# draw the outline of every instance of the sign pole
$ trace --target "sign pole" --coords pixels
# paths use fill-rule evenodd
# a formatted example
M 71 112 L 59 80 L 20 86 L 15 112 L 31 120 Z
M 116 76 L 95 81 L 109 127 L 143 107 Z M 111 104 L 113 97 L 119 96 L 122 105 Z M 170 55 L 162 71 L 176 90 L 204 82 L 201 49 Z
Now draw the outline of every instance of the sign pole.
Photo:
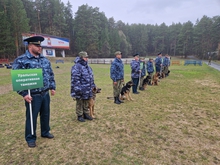
M 33 128 L 33 123 L 32 110 L 32 105 L 30 101 L 29 105 L 30 115 L 31 127 L 31 131 L 32 135 L 34 135 Z M 28 94 L 31 98 L 30 90 L 29 88 L 28 90 Z

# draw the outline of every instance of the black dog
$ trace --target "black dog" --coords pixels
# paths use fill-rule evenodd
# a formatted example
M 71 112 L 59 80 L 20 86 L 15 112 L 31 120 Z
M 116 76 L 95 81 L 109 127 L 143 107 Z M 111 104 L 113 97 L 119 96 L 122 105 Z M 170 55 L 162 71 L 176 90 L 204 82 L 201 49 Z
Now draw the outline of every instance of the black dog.
M 146 76 L 146 78 L 144 78 L 143 82 L 143 86 L 144 90 L 147 88 L 145 87 L 151 83 L 151 76 L 147 75 L 149 76 Z
M 124 98 L 130 101 L 133 100 L 130 94 L 130 88 L 134 85 L 132 81 L 128 81 L 130 82 L 127 82 L 125 86 L 124 85 L 121 91 L 120 97 L 120 101 L 121 100 L 125 99 Z

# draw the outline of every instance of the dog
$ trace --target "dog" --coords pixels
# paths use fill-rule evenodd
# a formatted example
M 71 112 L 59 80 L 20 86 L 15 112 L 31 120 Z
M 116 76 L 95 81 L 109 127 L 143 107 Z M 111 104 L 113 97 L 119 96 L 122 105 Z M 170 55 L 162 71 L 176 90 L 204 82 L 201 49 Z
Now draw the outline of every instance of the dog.
M 162 71 L 160 74 L 159 79 L 165 78 L 166 77 L 164 72 Z
M 96 94 L 99 93 L 101 93 L 101 88 L 94 88 L 92 89 L 93 97 L 89 99 L 89 112 L 91 117 L 94 118 L 95 118 L 95 108 L 94 110 L 95 102 Z
M 153 76 L 152 81 L 152 85 L 158 85 L 159 78 L 160 76 L 160 72 L 156 72 Z
M 130 92 L 131 87 L 134 85 L 132 81 L 130 81 L 126 83 L 127 84 L 123 86 L 121 90 L 120 96 L 120 100 L 122 100 L 127 99 L 128 101 L 135 100 L 133 99 L 132 98 Z
M 143 86 L 144 90 L 145 90 L 147 86 L 151 81 L 151 76 L 148 75 L 147 77 L 146 75 L 146 79 L 145 77 L 143 81 Z

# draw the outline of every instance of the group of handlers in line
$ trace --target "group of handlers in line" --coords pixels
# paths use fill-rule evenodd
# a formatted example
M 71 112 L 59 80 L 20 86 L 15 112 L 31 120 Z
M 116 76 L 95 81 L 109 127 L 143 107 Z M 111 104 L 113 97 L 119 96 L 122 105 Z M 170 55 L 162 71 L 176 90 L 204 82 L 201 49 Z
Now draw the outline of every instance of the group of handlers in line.
M 170 62 L 170 58 L 167 53 L 163 59 L 161 51 L 157 56 L 155 60 L 152 59 L 154 58 L 149 58 L 149 61 L 145 62 L 145 58 L 141 57 L 140 58 L 138 53 L 137 53 L 133 55 L 134 59 L 132 60 L 130 64 L 131 70 L 131 79 L 133 84 L 132 87 L 132 92 L 133 94 L 137 94 L 141 93 L 137 91 L 138 86 L 139 86 L 139 90 L 144 90 L 143 84 L 146 73 L 147 72 L 150 77 L 150 80 L 152 80 L 153 75 L 155 70 L 160 76 L 158 77 L 161 78 L 168 76 L 170 71 L 169 70 Z M 122 54 L 120 51 L 116 51 L 115 54 L 115 58 L 111 64 L 110 73 L 110 78 L 112 79 L 113 83 L 113 87 L 114 103 L 119 104 L 123 103 L 123 102 L 120 98 L 121 91 L 124 84 L 124 65 L 121 59 L 122 58 Z M 151 81 L 150 82 L 149 80 L 148 85 L 152 85 Z M 155 69 L 154 71 L 154 67 L 155 65 Z
M 50 62 L 47 58 L 42 55 L 42 48 L 41 44 L 45 39 L 41 36 L 33 36 L 23 40 L 28 44 L 28 48 L 25 53 L 15 59 L 13 63 L 12 68 L 14 70 L 40 69 L 42 72 L 43 86 L 33 89 L 27 90 L 21 89 L 16 92 L 23 97 L 26 109 L 25 132 L 25 139 L 28 145 L 28 147 L 32 148 L 36 147 L 37 133 L 36 131 L 37 127 L 37 120 L 39 114 L 40 118 L 40 129 L 41 127 L 40 135 L 42 138 L 53 139 L 54 135 L 50 133 L 50 95 L 54 96 L 56 92 L 56 84 L 53 71 Z M 94 100 L 94 95 L 93 93 L 94 89 L 98 89 L 94 82 L 94 78 L 92 68 L 88 64 L 88 55 L 86 51 L 82 51 L 78 53 L 78 57 L 74 60 L 74 64 L 71 69 L 71 88 L 70 93 L 73 100 L 76 100 L 76 108 L 77 120 L 81 122 L 85 122 L 85 120 L 94 120 L 90 112 L 93 110 L 89 107 L 93 107 L 94 112 L 94 102 L 90 100 Z M 135 54 L 134 59 L 131 63 L 131 75 L 133 86 L 133 93 L 138 95 L 137 88 L 140 80 L 140 90 L 142 90 L 141 84 L 143 84 L 142 79 L 145 75 L 147 70 L 148 74 L 152 76 L 154 71 L 153 64 L 153 59 L 148 60 L 147 68 L 144 59 L 139 60 L 139 54 Z M 115 54 L 115 58 L 111 65 L 111 79 L 113 80 L 114 98 L 115 98 L 114 103 L 121 104 L 122 102 L 119 98 L 120 93 L 124 82 L 124 66 L 121 59 L 122 53 L 118 50 Z M 164 70 L 168 70 L 169 62 L 168 54 L 166 55 L 162 63 L 161 53 L 159 53 L 155 61 L 156 71 L 161 72 L 163 65 Z M 167 73 L 164 74 L 168 75 Z

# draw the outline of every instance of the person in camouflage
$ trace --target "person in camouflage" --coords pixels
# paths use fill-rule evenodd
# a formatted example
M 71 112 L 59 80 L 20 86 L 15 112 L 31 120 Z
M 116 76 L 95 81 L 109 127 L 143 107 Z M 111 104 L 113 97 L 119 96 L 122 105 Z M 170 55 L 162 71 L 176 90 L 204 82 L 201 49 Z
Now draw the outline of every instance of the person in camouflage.
M 72 66 L 71 73 L 71 98 L 72 96 L 75 101 L 76 99 L 76 112 L 78 121 L 83 122 L 85 122 L 85 119 L 91 120 L 93 119 L 89 114 L 88 106 L 89 100 L 93 96 L 92 91 L 92 89 L 96 87 L 94 83 L 94 78 L 92 69 L 88 64 L 88 56 L 87 52 L 81 51 L 74 61 L 75 65 Z
M 138 93 L 137 89 L 139 82 L 139 80 L 141 76 L 141 71 L 140 67 L 139 54 L 137 54 L 137 53 L 133 55 L 134 59 L 135 60 L 132 60 L 130 64 L 131 70 L 131 77 L 134 85 L 132 86 L 132 90 L 134 94 L 139 94 L 139 91 Z
M 113 83 L 113 87 L 114 103 L 116 104 L 120 104 L 124 102 L 120 100 L 119 97 L 122 87 L 122 85 L 124 81 L 124 65 L 121 59 L 122 53 L 120 51 L 116 51 L 115 54 L 115 58 L 113 62 L 111 63 L 110 72 L 110 78 L 112 79 Z
M 170 64 L 170 60 L 168 54 L 166 54 L 163 60 L 163 71 L 166 77 L 167 75 L 168 77 L 168 72 Z
M 156 73 L 159 72 L 160 74 L 162 67 L 161 69 L 162 65 L 162 54 L 163 53 L 159 52 L 157 58 L 155 60 L 155 67 Z
M 41 134 L 42 137 L 48 138 L 50 139 L 55 137 L 49 132 L 50 130 L 49 122 L 50 120 L 50 96 L 48 92 L 49 90 L 51 91 L 51 95 L 55 95 L 55 92 L 56 86 L 54 78 L 54 74 L 51 67 L 50 61 L 41 54 L 42 50 L 41 43 L 44 39 L 43 37 L 39 36 L 33 36 L 35 37 L 31 37 L 24 40 L 28 43 L 28 50 L 26 50 L 25 54 L 22 55 L 15 59 L 11 68 L 15 70 L 20 69 L 31 69 L 42 68 L 43 78 L 43 87 L 35 89 L 31 89 L 30 92 L 31 95 L 28 95 L 28 91 L 27 90 L 17 91 L 17 93 L 21 95 L 24 99 L 25 100 L 26 112 L 25 134 L 25 138 L 28 144 L 28 146 L 32 148 L 36 146 L 36 142 L 35 142 L 37 137 L 36 134 L 37 119 L 39 112 L 40 114 Z M 33 136 L 31 132 L 31 127 L 30 110 L 29 103 L 33 104 L 32 105 L 33 128 L 33 134 L 34 132 Z
M 151 82 L 154 70 L 153 62 L 153 58 L 150 58 L 148 62 L 147 63 L 147 72 L 149 77 L 150 75 L 151 79 L 148 84 L 148 85 L 152 85 Z
M 146 75 L 146 64 L 145 59 L 146 58 L 142 57 L 140 59 L 140 64 L 141 74 L 139 86 L 139 90 L 143 90 L 142 91 L 144 90 L 143 83 L 144 78 Z

